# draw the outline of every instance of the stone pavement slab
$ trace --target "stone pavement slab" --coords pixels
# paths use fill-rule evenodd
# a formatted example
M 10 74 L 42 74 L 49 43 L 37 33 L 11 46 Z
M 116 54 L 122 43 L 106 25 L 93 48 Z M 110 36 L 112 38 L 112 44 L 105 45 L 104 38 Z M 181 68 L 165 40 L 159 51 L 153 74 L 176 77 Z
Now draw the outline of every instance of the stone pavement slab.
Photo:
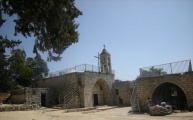
M 28 111 L 18 111 L 4 112 L 0 112 L 0 120 L 193 120 L 193 112 L 175 113 L 170 114 L 172 115 L 160 116 L 150 116 L 146 114 L 131 114 L 127 112 L 130 110 L 130 107 L 117 107 L 115 108 L 102 111 L 87 114 L 83 114 L 82 111 L 78 112 L 73 112 L 65 113 L 64 110 L 60 110 L 52 111 L 49 109 L 44 109 Z

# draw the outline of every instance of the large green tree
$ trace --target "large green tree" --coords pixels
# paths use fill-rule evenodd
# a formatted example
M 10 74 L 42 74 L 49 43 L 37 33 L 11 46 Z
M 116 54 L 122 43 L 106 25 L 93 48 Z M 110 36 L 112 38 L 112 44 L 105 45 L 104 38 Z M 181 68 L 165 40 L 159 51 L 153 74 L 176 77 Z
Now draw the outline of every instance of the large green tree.
M 33 58 L 29 57 L 30 58 L 26 58 L 26 54 L 24 50 L 18 49 L 14 49 L 16 50 L 12 50 L 11 55 L 8 60 L 9 62 L 9 75 L 14 83 L 16 83 L 22 86 L 26 87 L 31 85 L 32 80 L 37 79 L 43 78 L 42 77 L 47 75 L 49 70 L 48 69 L 47 64 L 43 59 L 42 60 L 40 55 L 38 55 Z
M 10 81 L 8 66 L 9 68 L 9 62 L 7 61 L 8 55 L 6 55 L 6 48 L 14 48 L 14 47 L 19 45 L 21 43 L 20 41 L 8 40 L 7 37 L 2 37 L 4 36 L 0 35 L 0 91 L 7 91 L 9 88 L 8 81 Z M 2 19 L 2 16 L 1 11 L 2 11 L 0 8 L 0 28 L 5 21 L 6 20 Z
M 28 86 L 30 85 L 30 81 L 33 77 L 33 72 L 31 68 L 25 64 L 26 55 L 25 51 L 20 49 L 15 49 L 17 50 L 12 50 L 11 54 L 11 58 L 10 56 L 8 60 L 9 62 L 9 75 L 13 82 L 14 82 L 22 86 Z
M 28 65 L 32 70 L 34 75 L 33 76 L 34 81 L 35 79 L 39 79 L 44 77 L 48 75 L 49 70 L 47 66 L 47 63 L 42 59 L 40 55 L 37 55 L 33 58 L 30 57 L 26 59 L 26 65 Z
M 75 6 L 74 0 L 1 0 L 0 5 L 0 14 L 6 14 L 10 16 L 16 15 L 14 16 L 18 16 L 14 18 L 15 26 L 15 36 L 19 33 L 26 37 L 30 36 L 34 36 L 35 38 L 34 50 L 33 51 L 34 53 L 38 53 L 38 51 L 44 52 L 48 52 L 48 60 L 59 60 L 61 59 L 60 55 L 64 52 L 65 49 L 73 43 L 79 42 L 78 41 L 78 32 L 75 30 L 79 27 L 77 23 L 75 23 L 75 19 L 80 15 L 82 14 Z M 0 20 L 2 20 L 2 16 L 0 16 Z
M 6 38 L 5 38 L 1 36 L 0 37 L 0 90 L 3 91 L 7 91 L 9 87 L 8 82 L 9 81 L 11 80 L 9 75 L 9 71 L 8 66 L 9 68 L 9 63 L 7 59 L 8 57 L 8 55 L 6 55 L 6 48 L 13 48 L 13 47 L 18 45 L 19 44 L 21 43 L 19 41 L 15 41 L 11 40 L 11 41 Z

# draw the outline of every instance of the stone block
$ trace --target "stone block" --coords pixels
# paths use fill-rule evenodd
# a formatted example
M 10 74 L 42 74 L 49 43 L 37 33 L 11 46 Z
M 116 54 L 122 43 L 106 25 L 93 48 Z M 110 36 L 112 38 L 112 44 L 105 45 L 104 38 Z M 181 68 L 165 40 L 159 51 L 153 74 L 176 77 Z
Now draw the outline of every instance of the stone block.
M 162 116 L 172 114 L 172 110 L 173 111 L 171 106 L 168 105 L 164 107 L 160 106 L 153 106 L 149 108 L 149 115 L 154 116 Z

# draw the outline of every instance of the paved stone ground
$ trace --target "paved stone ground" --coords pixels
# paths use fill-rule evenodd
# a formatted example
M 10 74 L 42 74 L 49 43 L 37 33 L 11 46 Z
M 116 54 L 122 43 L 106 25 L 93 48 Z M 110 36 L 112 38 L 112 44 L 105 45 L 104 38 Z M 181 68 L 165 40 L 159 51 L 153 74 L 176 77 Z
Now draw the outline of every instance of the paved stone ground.
M 75 112 L 65 113 L 65 111 L 63 110 L 56 110 L 44 108 L 40 109 L 42 110 L 23 111 L 4 112 L 0 112 L 0 120 L 193 120 L 193 112 L 178 113 L 174 113 L 170 115 L 164 116 L 150 116 L 146 114 L 129 114 L 128 112 L 130 109 L 130 107 L 114 107 L 113 109 L 109 109 L 109 107 L 107 106 L 99 109 L 103 109 L 104 110 L 93 112 L 84 113 L 82 112 Z M 107 111 L 106 109 L 107 107 Z

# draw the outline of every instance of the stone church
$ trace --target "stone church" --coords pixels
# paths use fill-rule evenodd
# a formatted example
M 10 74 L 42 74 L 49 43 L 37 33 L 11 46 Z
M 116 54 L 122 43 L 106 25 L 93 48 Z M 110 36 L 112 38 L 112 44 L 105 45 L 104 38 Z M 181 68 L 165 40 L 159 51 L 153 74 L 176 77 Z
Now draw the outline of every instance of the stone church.
M 78 108 L 91 107 L 101 105 L 123 105 L 130 106 L 130 100 L 131 96 L 130 87 L 129 81 L 121 81 L 115 80 L 115 73 L 112 69 L 111 56 L 104 46 L 104 48 L 98 57 L 99 61 L 99 67 L 94 66 L 85 64 L 77 66 L 73 68 L 68 69 L 54 73 L 53 73 L 47 78 L 42 79 L 35 82 L 35 88 L 30 88 L 26 89 L 26 102 L 31 103 L 35 101 L 43 106 L 53 106 L 57 105 L 63 108 Z
M 97 106 L 104 105 L 118 105 L 131 106 L 132 111 L 143 112 L 147 111 L 147 98 L 150 97 L 153 105 L 160 104 L 160 102 L 166 102 L 166 104 L 172 105 L 173 109 L 184 110 L 193 110 L 193 75 L 192 68 L 190 60 L 183 61 L 144 68 L 140 68 L 140 74 L 135 81 L 121 81 L 115 80 L 115 73 L 112 69 L 111 56 L 104 46 L 104 48 L 98 57 L 99 62 L 99 66 L 89 65 L 85 64 L 61 71 L 51 73 L 49 77 L 39 80 L 34 82 L 34 87 L 25 89 L 25 102 L 30 104 L 34 102 L 39 103 L 43 106 L 53 107 L 54 106 L 62 107 L 63 109 L 76 108 L 81 108 Z

